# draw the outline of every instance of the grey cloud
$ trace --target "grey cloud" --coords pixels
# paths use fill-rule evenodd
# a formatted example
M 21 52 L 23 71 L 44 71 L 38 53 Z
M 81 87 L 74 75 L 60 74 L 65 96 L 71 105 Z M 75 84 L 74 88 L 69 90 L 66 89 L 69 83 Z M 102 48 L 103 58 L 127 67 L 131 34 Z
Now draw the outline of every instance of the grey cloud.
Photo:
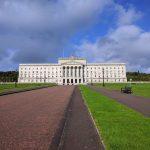
M 112 0 L 82 0 L 78 1 L 74 0 L 31 0 L 1 0 L 0 3 L 0 59 L 0 69 L 5 69 L 9 68 L 9 62 L 15 66 L 19 63 L 32 62 L 45 62 L 54 61 L 59 54 L 59 50 L 66 46 L 69 39 L 73 34 L 82 30 L 92 24 L 96 18 L 102 11 L 105 6 L 111 3 Z M 12 55 L 7 51 L 11 50 Z M 6 66 L 2 65 L 2 64 L 6 63 Z

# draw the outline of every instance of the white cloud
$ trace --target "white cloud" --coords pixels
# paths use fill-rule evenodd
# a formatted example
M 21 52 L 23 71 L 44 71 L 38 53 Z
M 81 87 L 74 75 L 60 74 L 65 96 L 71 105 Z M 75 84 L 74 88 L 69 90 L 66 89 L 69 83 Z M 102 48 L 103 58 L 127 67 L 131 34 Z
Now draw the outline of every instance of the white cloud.
M 115 4 L 115 9 L 117 12 L 117 23 L 119 26 L 122 25 L 128 25 L 132 24 L 141 18 L 143 15 L 140 11 L 138 11 L 132 6 L 127 9 L 125 8 L 121 5 Z
M 116 18 L 116 25 L 117 25 L 115 29 L 108 31 L 108 34 L 102 37 L 98 37 L 96 41 L 94 42 L 86 41 L 85 42 L 83 38 L 83 42 L 79 45 L 74 45 L 77 50 L 77 55 L 84 57 L 86 57 L 89 61 L 94 62 L 123 62 L 127 63 L 127 67 L 128 71 L 141 71 L 150 73 L 150 66 L 149 62 L 150 58 L 150 32 L 147 32 L 138 26 L 134 24 L 137 21 L 141 18 L 143 14 L 135 9 L 134 7 L 130 7 L 127 9 L 120 5 L 115 3 L 113 3 L 114 8 L 112 9 L 116 11 L 117 20 Z
M 6 59 L 3 57 L 7 49 L 13 49 L 14 54 L 10 61 L 14 63 L 14 64 L 24 62 L 44 62 L 55 59 L 58 54 L 58 50 L 62 49 L 66 44 L 69 39 L 73 34 L 82 30 L 86 28 L 92 24 L 100 14 L 105 7 L 106 6 L 111 3 L 112 0 L 85 0 L 87 1 L 81 0 L 78 1 L 74 0 L 32 0 L 2 0 L 0 3 L 0 46 L 1 44 L 0 51 L 0 59 L 1 57 L 0 63 Z M 0 69 L 4 69 L 1 64 Z M 6 60 L 6 64 L 10 64 Z M 9 57 L 9 54 L 6 55 Z
M 142 13 L 138 11 L 133 7 L 126 8 L 113 2 L 113 0 L 55 0 L 0 0 L 0 46 L 0 70 L 5 69 L 9 69 L 10 63 L 12 67 L 19 63 L 32 62 L 47 62 L 55 60 L 57 58 L 59 50 L 66 46 L 71 36 L 75 35 L 74 34 L 87 28 L 94 23 L 103 10 L 107 8 L 106 6 L 114 7 L 112 13 L 116 14 L 117 18 L 116 23 L 118 27 L 103 37 L 99 37 L 95 42 L 85 41 L 83 40 L 82 44 L 74 47 L 77 48 L 77 54 L 87 58 L 91 61 L 108 62 L 121 62 L 123 61 L 129 64 L 128 65 L 130 70 L 138 70 L 149 71 L 150 48 L 150 32 L 143 31 L 140 27 L 132 24 L 142 17 Z
M 150 55 L 150 32 L 145 32 L 140 28 L 134 25 L 126 25 L 119 27 L 104 37 L 102 38 L 98 38 L 95 42 L 91 43 L 90 41 L 86 41 L 81 44 L 82 45 L 74 46 L 81 52 L 77 54 L 86 57 L 89 61 L 96 62 L 123 62 L 127 63 L 128 70 L 131 71 L 136 71 L 141 70 L 139 71 L 149 72 L 150 64 L 149 65 Z

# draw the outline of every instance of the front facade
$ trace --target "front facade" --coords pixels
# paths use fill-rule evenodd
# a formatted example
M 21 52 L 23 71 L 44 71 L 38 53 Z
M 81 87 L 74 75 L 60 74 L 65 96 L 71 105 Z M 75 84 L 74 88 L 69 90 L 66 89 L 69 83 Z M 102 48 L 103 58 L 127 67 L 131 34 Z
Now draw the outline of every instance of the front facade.
M 21 83 L 55 83 L 59 85 L 70 85 L 83 84 L 98 83 L 102 83 L 103 81 L 108 83 L 123 82 L 127 82 L 126 73 L 126 64 L 122 63 L 88 63 L 87 64 L 86 59 L 74 57 L 69 57 L 71 58 L 61 58 L 58 60 L 58 64 L 20 64 L 19 67 L 19 75 L 18 82 Z

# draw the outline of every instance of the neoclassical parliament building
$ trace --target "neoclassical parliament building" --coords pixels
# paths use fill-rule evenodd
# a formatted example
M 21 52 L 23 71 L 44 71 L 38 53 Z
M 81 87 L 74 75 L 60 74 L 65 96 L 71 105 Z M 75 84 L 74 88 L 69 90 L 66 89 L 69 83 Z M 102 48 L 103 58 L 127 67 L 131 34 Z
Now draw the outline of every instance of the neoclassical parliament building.
M 19 75 L 18 82 L 21 83 L 55 83 L 59 85 L 70 85 L 83 84 L 98 83 L 102 83 L 103 81 L 108 83 L 123 82 L 127 82 L 126 73 L 126 64 L 124 63 L 87 63 L 86 59 L 82 58 L 74 57 L 71 57 L 67 58 L 59 58 L 58 63 L 59 64 L 20 64 L 19 67 Z

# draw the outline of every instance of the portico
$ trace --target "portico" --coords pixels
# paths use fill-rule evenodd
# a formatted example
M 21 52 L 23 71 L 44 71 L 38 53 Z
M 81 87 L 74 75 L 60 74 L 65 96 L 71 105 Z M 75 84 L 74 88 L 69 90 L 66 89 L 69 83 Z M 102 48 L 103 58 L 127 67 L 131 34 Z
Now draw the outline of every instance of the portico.
M 66 85 L 66 84 L 70 85 L 74 84 L 72 85 L 77 84 L 83 84 L 84 82 L 84 76 L 83 72 L 84 68 L 83 65 L 74 65 L 76 66 L 70 65 L 64 65 L 62 66 L 63 74 L 62 76 L 63 80 L 63 84 Z

